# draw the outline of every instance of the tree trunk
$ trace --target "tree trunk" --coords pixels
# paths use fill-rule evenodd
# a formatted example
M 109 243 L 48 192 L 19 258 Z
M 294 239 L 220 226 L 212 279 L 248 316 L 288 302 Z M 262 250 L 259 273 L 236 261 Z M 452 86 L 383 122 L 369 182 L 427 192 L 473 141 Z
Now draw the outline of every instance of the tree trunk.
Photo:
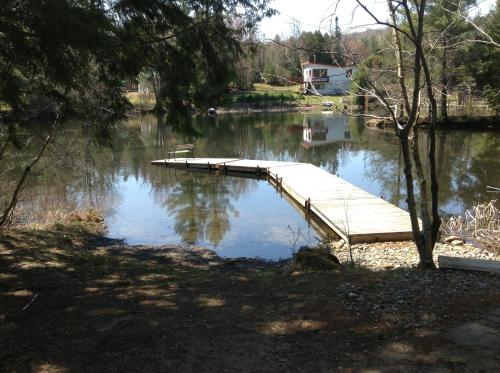
M 156 102 L 153 111 L 158 114 L 163 114 L 167 111 L 166 110 L 163 104 L 162 96 L 162 92 L 164 88 L 164 85 L 161 76 L 158 72 L 153 72 L 152 74 L 152 78 L 153 88 L 155 96 L 155 100 Z
M 409 98 L 405 81 L 405 76 L 403 68 L 404 64 L 403 63 L 402 49 L 401 42 L 398 31 L 394 28 L 392 28 L 392 37 L 395 48 L 395 54 L 397 61 L 397 72 L 398 80 L 400 85 L 403 98 L 403 108 L 406 112 L 409 118 L 411 110 Z M 392 19 L 393 24 L 396 25 L 396 11 L 391 1 L 392 0 L 388 0 L 388 5 Z M 402 110 L 401 117 L 404 115 Z
M 421 250 L 420 249 L 423 245 L 422 236 L 419 225 L 417 212 L 416 207 L 415 196 L 413 182 L 412 165 L 411 161 L 410 148 L 408 136 L 406 133 L 400 134 L 401 150 L 403 155 L 405 180 L 407 189 L 407 196 L 406 200 L 410 216 L 412 230 L 417 248 L 420 254 Z
M 431 171 L 433 198 L 432 212 L 437 211 L 437 197 L 434 199 L 434 190 L 437 196 L 437 183 L 435 177 L 435 162 L 433 157 L 435 149 L 434 132 L 437 116 L 435 99 L 432 93 L 432 88 L 426 55 L 423 51 L 422 43 L 424 31 L 424 20 L 426 5 L 426 0 L 421 0 L 417 10 L 416 25 L 408 4 L 405 0 L 401 4 L 405 13 L 412 38 L 416 49 L 414 59 L 414 76 L 412 100 L 410 107 L 409 97 L 403 97 L 408 111 L 408 121 L 404 129 L 399 132 L 405 166 L 404 170 L 408 195 L 407 202 L 411 220 L 413 233 L 420 259 L 419 267 L 423 268 L 434 269 L 435 267 L 432 256 L 434 244 L 432 238 L 436 219 L 430 220 L 427 199 L 426 182 L 418 148 L 418 135 L 416 125 L 419 116 L 420 102 L 420 75 L 423 67 L 428 92 L 431 103 L 431 142 L 429 156 L 431 163 Z M 423 194 L 420 205 L 422 217 L 423 232 L 420 228 L 417 216 L 410 155 L 409 142 L 409 135 L 413 129 L 414 137 L 413 152 L 419 184 Z M 393 34 L 395 44 L 398 67 L 399 82 L 403 92 L 407 91 L 401 59 L 402 53 L 401 44 Z M 396 24 L 396 11 L 391 0 L 387 0 L 394 27 Z M 393 32 L 400 32 L 393 28 Z
M 431 243 L 433 247 L 437 241 L 442 221 L 439 214 L 439 208 L 438 210 L 439 202 L 438 198 L 439 196 L 439 186 L 437 178 L 437 170 L 435 154 L 435 127 L 436 125 L 435 122 L 430 124 L 429 137 L 430 144 L 429 147 L 428 156 L 430 169 L 431 181 L 431 199 L 432 221 L 432 232 Z
M 432 237 L 432 223 L 431 218 L 429 215 L 429 209 L 427 187 L 427 181 L 425 177 L 424 171 L 420 155 L 419 146 L 419 138 L 418 127 L 414 127 L 414 134 L 412 144 L 413 157 L 420 191 L 420 215 L 422 223 L 422 246 L 416 248 L 419 250 L 420 258 L 419 266 L 423 268 L 427 268 L 431 269 L 435 268 L 433 260 L 433 251 L 434 245 Z
M 442 220 L 440 217 L 438 207 L 439 202 L 438 198 L 439 194 L 439 187 L 437 179 L 435 151 L 436 146 L 435 141 L 435 135 L 437 123 L 437 104 L 432 87 L 432 83 L 431 74 L 425 58 L 425 54 L 421 46 L 417 49 L 417 53 L 421 55 L 422 64 L 427 90 L 427 94 L 430 102 L 431 110 L 431 114 L 429 130 L 429 146 L 428 155 L 430 171 L 431 185 L 431 199 L 432 221 L 432 238 L 431 242 L 433 247 L 437 241 Z
M 405 5 L 405 11 L 407 14 L 412 34 L 416 41 L 415 45 L 416 49 L 416 57 L 420 59 L 424 74 L 428 97 L 430 102 L 430 119 L 429 142 L 430 140 L 428 155 L 431 179 L 431 199 L 432 221 L 431 228 L 432 236 L 431 243 L 433 247 L 438 237 L 441 224 L 441 220 L 438 209 L 438 194 L 439 190 L 436 171 L 435 150 L 435 132 L 437 121 L 437 103 L 434 95 L 431 75 L 429 67 L 427 63 L 427 58 L 422 46 L 423 24 L 425 9 L 425 0 L 421 0 L 418 22 L 418 34 L 415 30 L 411 21 L 411 14 L 407 5 Z
M 447 51 L 448 47 L 446 38 L 443 38 L 443 54 L 442 59 L 441 82 L 442 86 L 441 93 L 441 119 L 444 121 L 448 120 L 447 103 L 448 92 L 447 87 L 448 83 L 447 70 Z

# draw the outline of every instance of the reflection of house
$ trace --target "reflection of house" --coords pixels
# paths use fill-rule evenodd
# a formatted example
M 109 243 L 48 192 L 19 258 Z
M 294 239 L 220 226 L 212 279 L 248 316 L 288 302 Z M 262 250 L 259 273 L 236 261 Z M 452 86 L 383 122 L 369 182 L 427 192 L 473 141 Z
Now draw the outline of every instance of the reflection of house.
M 303 123 L 303 141 L 302 145 L 307 148 L 315 146 L 337 142 L 350 142 L 351 137 L 346 118 L 341 116 L 309 115 L 305 115 Z
M 303 75 L 303 89 L 314 94 L 318 93 L 324 95 L 340 95 L 349 90 L 350 81 L 355 68 L 352 66 L 343 66 L 307 62 L 302 63 Z

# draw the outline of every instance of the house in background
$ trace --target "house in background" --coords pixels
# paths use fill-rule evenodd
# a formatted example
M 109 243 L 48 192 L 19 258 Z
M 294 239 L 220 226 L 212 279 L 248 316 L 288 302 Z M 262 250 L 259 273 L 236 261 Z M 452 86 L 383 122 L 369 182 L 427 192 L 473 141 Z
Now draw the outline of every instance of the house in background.
M 355 70 L 355 66 L 344 66 L 324 64 L 309 62 L 302 63 L 303 79 L 303 90 L 308 93 L 326 95 L 341 95 L 346 93 L 349 89 L 352 76 Z

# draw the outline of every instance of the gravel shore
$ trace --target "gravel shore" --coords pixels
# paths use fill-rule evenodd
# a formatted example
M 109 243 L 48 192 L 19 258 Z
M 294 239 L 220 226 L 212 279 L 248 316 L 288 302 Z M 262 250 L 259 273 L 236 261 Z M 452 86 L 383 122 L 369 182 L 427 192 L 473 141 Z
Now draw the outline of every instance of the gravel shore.
M 404 241 L 400 242 L 384 242 L 368 244 L 356 244 L 351 246 L 353 260 L 355 264 L 373 270 L 381 270 L 403 268 L 412 268 L 417 266 L 419 259 L 417 250 L 415 244 L 411 241 Z M 476 259 L 500 260 L 500 255 L 491 251 L 473 246 L 466 243 L 456 245 L 441 242 L 436 244 L 434 251 L 434 259 L 437 265 L 437 259 L 439 255 L 448 256 L 455 256 Z M 335 245 L 332 252 L 339 259 L 341 263 L 346 263 L 350 262 L 350 251 L 347 245 Z

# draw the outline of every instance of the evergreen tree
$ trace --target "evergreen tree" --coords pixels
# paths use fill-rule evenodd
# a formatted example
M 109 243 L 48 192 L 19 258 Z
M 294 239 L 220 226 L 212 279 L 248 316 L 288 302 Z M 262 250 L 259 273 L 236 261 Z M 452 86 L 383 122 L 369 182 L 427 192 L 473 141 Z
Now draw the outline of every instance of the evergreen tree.
M 464 20 L 457 17 L 457 13 L 466 13 L 478 2 L 475 0 L 468 0 L 457 2 L 453 0 L 436 0 L 429 3 L 429 8 L 426 20 L 426 26 L 431 39 L 436 41 L 429 44 L 438 46 L 434 54 L 440 61 L 439 78 L 440 82 L 441 102 L 441 119 L 447 120 L 448 115 L 447 110 L 448 96 L 450 89 L 457 85 L 462 78 L 459 70 L 462 63 L 461 55 L 465 52 L 465 48 L 462 42 L 465 34 L 471 30 L 471 26 Z
M 500 113 L 500 76 L 498 73 L 498 68 L 500 65 L 500 46 L 489 43 L 475 43 L 467 49 L 467 53 L 464 54 L 465 58 L 467 70 L 475 79 L 477 86 L 485 93 L 490 105 L 497 114 Z M 495 41 L 500 41 L 500 1 L 497 0 L 496 7 L 482 20 L 481 25 L 486 33 Z
M 141 70 L 150 69 L 160 77 L 161 84 L 158 103 L 160 108 L 187 112 L 191 104 L 202 105 L 217 98 L 232 76 L 235 59 L 240 52 L 238 36 L 254 28 L 261 18 L 273 13 L 267 6 L 268 0 L 189 0 L 181 1 L 145 0 L 122 0 L 100 1 L 78 0 L 4 0 L 0 18 L 0 100 L 10 108 L 10 113 L 19 119 L 34 108 L 44 108 L 51 102 L 64 102 L 67 110 L 79 116 L 86 115 L 112 117 L 122 115 L 128 106 L 122 95 L 126 79 L 134 79 Z M 232 21 L 236 19 L 242 19 L 237 28 Z
M 318 30 L 312 32 L 304 32 L 300 35 L 299 40 L 302 53 L 302 57 L 303 61 L 316 62 L 316 63 L 333 64 L 335 63 L 331 50 L 331 40 L 329 34 L 323 34 Z

